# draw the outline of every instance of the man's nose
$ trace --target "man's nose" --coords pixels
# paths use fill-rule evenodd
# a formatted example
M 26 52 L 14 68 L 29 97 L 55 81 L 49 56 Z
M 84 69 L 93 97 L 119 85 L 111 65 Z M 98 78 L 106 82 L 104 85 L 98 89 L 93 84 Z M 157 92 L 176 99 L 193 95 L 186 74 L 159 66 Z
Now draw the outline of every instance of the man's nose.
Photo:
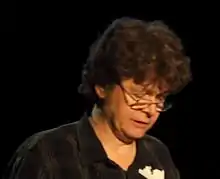
M 143 108 L 142 111 L 146 114 L 148 118 L 152 117 L 157 111 L 156 108 L 156 104 L 155 103 L 151 103 L 153 104 L 149 104 L 146 108 Z

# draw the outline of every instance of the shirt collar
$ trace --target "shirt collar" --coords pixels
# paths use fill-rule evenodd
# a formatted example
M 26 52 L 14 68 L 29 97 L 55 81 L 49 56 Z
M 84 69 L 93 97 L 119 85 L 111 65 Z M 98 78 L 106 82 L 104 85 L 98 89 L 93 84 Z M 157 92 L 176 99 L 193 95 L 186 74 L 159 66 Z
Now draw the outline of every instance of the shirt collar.
M 93 164 L 93 163 L 102 161 L 107 159 L 107 156 L 105 151 L 101 143 L 97 137 L 94 130 L 91 125 L 88 118 L 88 114 L 87 116 L 86 112 L 79 122 L 78 129 L 79 148 L 81 155 L 80 154 L 82 162 L 84 165 L 88 165 Z
M 149 135 L 145 135 L 145 136 L 137 140 L 137 151 L 135 159 L 132 165 L 131 164 L 132 169 L 133 167 L 137 169 L 140 168 L 142 168 L 146 166 L 151 166 L 153 168 L 158 169 L 162 169 L 161 163 L 160 162 L 158 157 L 157 159 L 157 154 L 155 152 L 156 149 L 154 145 L 150 136 Z
M 83 165 L 89 165 L 93 164 L 97 162 L 102 162 L 108 160 L 107 154 L 106 153 L 101 143 L 97 137 L 94 130 L 91 125 L 88 118 L 88 114 L 87 116 L 86 112 L 79 122 L 78 129 L 79 148 L 81 155 L 80 155 L 82 162 Z M 146 134 L 143 138 L 137 140 L 137 151 L 136 156 L 132 165 L 131 164 L 132 169 L 133 167 L 135 168 L 147 165 L 151 165 L 155 166 L 154 157 L 152 154 L 152 148 L 149 148 L 147 139 L 145 138 L 148 138 Z

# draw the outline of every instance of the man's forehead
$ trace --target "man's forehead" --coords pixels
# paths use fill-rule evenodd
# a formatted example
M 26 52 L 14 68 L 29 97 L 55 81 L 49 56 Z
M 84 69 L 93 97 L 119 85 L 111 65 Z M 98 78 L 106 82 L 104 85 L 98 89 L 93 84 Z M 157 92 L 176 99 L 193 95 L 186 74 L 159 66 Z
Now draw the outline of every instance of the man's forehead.
M 128 80 L 124 81 L 124 83 L 125 87 L 126 87 L 130 90 L 136 92 L 144 93 L 148 93 L 150 95 L 155 95 L 162 94 L 170 92 L 169 91 L 168 87 L 164 84 L 166 83 L 158 82 L 160 81 L 156 82 L 146 81 L 146 82 L 139 84 L 135 83 L 134 80 L 130 79 L 132 80 Z
M 162 88 L 161 86 L 154 84 L 150 84 L 143 86 L 139 85 L 138 84 L 137 89 L 138 87 L 141 93 L 146 93 L 150 95 L 160 95 L 168 93 L 168 90 L 166 88 Z M 142 87 L 139 87 L 140 86 Z

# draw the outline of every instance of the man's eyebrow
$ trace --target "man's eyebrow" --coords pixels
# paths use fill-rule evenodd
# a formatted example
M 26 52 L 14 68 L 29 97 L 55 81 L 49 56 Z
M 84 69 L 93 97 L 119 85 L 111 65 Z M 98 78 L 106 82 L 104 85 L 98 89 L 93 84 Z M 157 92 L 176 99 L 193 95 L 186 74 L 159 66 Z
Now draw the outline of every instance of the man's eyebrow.
M 158 94 L 157 96 L 165 96 L 165 97 L 169 95 L 170 93 L 170 91 L 165 91 L 163 92 Z
M 168 91 L 164 91 L 156 94 L 154 90 L 151 90 L 147 89 L 149 90 L 135 91 L 130 93 L 135 95 L 136 94 L 140 96 L 143 95 L 143 96 L 146 95 L 154 95 L 160 97 L 164 97 L 165 95 L 165 97 L 171 93 Z
M 142 85 L 138 86 L 130 86 L 132 87 L 128 88 L 128 91 L 130 94 L 142 96 L 140 95 L 151 95 L 162 96 L 166 96 L 170 94 L 170 90 L 168 89 L 161 90 L 163 89 L 161 89 L 158 94 L 155 94 L 155 90 L 151 89 L 150 84 L 146 84 L 148 85 L 140 86 Z
M 148 92 L 144 90 L 142 90 L 135 88 L 137 89 L 133 88 L 128 91 L 131 93 L 131 94 L 140 96 L 148 94 Z

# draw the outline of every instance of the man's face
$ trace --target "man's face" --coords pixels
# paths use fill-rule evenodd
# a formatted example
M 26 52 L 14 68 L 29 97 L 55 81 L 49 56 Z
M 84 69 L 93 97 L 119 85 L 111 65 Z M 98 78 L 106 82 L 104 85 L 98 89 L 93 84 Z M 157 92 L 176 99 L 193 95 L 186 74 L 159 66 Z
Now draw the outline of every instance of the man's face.
M 120 133 L 132 139 L 137 139 L 141 137 L 154 125 L 158 118 L 164 103 L 164 97 L 163 95 L 156 85 L 148 85 L 147 88 L 143 89 L 143 86 L 135 84 L 132 79 L 128 80 L 121 81 L 121 85 L 116 85 L 107 98 L 105 105 L 107 110 L 112 118 L 113 127 Z

